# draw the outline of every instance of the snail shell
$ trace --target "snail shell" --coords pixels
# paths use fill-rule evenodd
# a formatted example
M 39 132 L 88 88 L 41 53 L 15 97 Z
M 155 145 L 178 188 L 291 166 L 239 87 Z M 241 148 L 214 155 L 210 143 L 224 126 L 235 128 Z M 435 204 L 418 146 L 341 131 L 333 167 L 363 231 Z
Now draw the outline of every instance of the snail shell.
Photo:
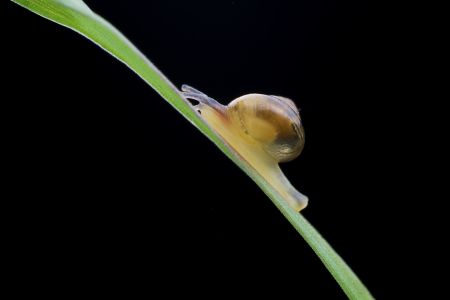
M 298 110 L 293 102 L 289 99 L 281 97 L 258 94 L 250 94 L 238 98 L 231 102 L 227 107 L 227 113 L 230 119 L 241 127 L 241 130 L 245 137 L 256 140 L 277 162 L 284 162 L 289 161 L 300 155 L 304 145 L 304 132 L 302 127 Z
M 199 102 L 194 108 L 200 112 L 202 117 L 223 139 L 232 148 L 242 157 L 273 187 L 284 197 L 292 208 L 298 211 L 307 206 L 308 198 L 296 190 L 287 179 L 279 167 L 278 163 L 292 160 L 300 154 L 304 146 L 304 132 L 298 110 L 292 100 L 283 97 L 258 94 L 248 94 L 233 100 L 229 105 L 225 106 L 190 86 L 183 85 L 182 89 L 184 98 L 195 100 Z

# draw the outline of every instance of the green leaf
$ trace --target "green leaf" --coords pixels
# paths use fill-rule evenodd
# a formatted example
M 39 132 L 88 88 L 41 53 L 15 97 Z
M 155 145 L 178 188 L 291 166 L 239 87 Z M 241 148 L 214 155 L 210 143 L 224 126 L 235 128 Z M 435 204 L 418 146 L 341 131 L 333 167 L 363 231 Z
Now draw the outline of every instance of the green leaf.
M 179 91 L 131 42 L 109 23 L 94 12 L 81 0 L 11 0 L 14 2 L 45 18 L 67 27 L 83 35 L 125 64 L 143 79 L 188 120 L 213 142 L 222 152 L 242 169 L 267 195 L 312 248 L 339 284 L 350 299 L 373 299 L 368 290 L 343 260 L 304 217 L 289 207 L 282 196 L 220 138 L 199 116 L 192 108 L 190 104 L 181 96 Z

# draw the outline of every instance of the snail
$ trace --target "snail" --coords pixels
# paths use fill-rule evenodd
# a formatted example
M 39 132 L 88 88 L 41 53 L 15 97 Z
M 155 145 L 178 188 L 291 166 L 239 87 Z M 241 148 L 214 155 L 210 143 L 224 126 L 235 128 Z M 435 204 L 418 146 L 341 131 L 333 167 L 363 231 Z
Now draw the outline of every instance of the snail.
M 202 117 L 223 139 L 233 149 L 243 158 L 269 183 L 287 200 L 289 206 L 298 211 L 306 207 L 309 199 L 293 187 L 281 170 L 278 163 L 290 161 L 300 155 L 304 146 L 305 137 L 299 111 L 293 101 L 284 97 L 260 94 L 247 94 L 232 101 L 227 105 L 223 105 L 199 91 L 187 85 L 182 85 L 182 94 L 186 99 L 190 99 L 200 102 L 193 107 L 200 113 Z

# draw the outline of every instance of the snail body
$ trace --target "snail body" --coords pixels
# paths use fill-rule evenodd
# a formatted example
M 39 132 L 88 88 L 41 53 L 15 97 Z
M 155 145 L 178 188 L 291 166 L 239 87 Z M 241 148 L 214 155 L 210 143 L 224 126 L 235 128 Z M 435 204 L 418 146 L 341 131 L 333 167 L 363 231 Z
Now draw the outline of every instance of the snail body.
M 308 198 L 296 190 L 287 179 L 279 167 L 277 163 L 291 161 L 300 154 L 304 145 L 304 132 L 298 110 L 292 100 L 283 97 L 260 94 L 248 94 L 235 99 L 225 106 L 195 89 L 183 84 L 182 89 L 184 97 L 200 102 L 195 107 L 205 121 L 241 156 L 267 181 L 285 198 L 293 209 L 299 211 L 307 206 Z

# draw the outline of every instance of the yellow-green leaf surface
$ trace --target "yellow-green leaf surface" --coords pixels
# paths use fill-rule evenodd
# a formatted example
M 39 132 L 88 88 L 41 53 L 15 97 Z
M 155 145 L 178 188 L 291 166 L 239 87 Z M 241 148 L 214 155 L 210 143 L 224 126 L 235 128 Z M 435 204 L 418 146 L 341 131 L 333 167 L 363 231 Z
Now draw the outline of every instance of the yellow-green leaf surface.
M 368 290 L 343 260 L 304 217 L 288 206 L 280 194 L 253 169 L 232 150 L 201 118 L 181 95 L 176 87 L 122 34 L 113 26 L 94 12 L 81 0 L 12 0 L 16 3 L 43 17 L 69 28 L 83 35 L 125 64 L 142 78 L 168 102 L 205 135 L 229 158 L 243 170 L 268 196 L 316 253 L 350 299 L 373 299 Z

